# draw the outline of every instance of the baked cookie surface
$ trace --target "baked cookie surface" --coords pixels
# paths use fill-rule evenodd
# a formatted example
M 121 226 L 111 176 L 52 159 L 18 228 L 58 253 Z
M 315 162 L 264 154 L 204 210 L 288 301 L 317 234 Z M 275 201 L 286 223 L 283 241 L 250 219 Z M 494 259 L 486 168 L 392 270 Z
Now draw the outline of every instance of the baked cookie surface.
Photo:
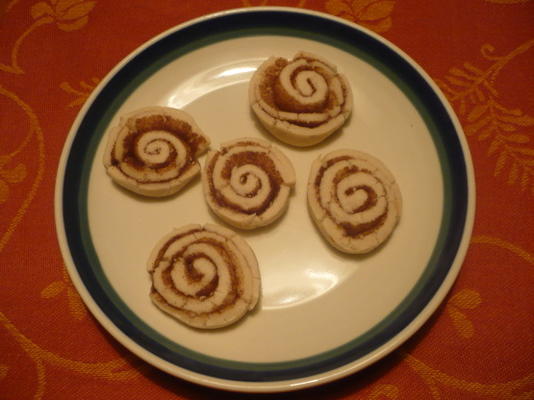
M 224 327 L 235 323 L 256 307 L 260 294 L 261 287 L 259 267 L 254 253 L 245 240 L 230 230 L 213 224 L 200 225 L 192 224 L 177 229 L 166 235 L 156 244 L 148 260 L 148 269 L 152 283 L 150 298 L 159 309 L 190 326 L 201 329 L 212 329 Z
M 316 55 L 304 52 L 298 52 L 291 61 L 280 57 L 271 57 L 261 64 L 251 79 L 249 86 L 249 101 L 253 111 L 263 126 L 275 137 L 288 144 L 301 147 L 314 145 L 324 140 L 344 125 L 351 113 L 353 104 L 351 88 L 345 76 L 337 71 L 336 66 Z
M 348 149 L 334 151 L 319 157 L 313 162 L 310 172 L 307 190 L 307 195 L 310 214 L 325 239 L 333 246 L 343 252 L 353 254 L 366 253 L 378 247 L 391 235 L 401 216 L 402 202 L 401 193 L 393 175 L 381 161 L 367 153 Z
M 207 150 L 210 140 L 200 129 L 191 115 L 181 110 L 167 107 L 154 106 L 140 109 L 121 117 L 118 125 L 109 132 L 108 142 L 103 161 L 108 175 L 118 184 L 131 191 L 145 196 L 160 197 L 174 194 L 184 187 L 188 182 L 200 172 L 200 168 L 197 158 Z
M 255 138 L 240 138 L 222 144 L 219 150 L 208 153 L 202 175 L 203 188 L 206 201 L 212 211 L 219 217 L 230 225 L 243 229 L 252 229 L 270 224 L 282 216 L 289 204 L 289 197 L 296 180 L 293 166 L 289 159 L 278 149 L 267 141 Z

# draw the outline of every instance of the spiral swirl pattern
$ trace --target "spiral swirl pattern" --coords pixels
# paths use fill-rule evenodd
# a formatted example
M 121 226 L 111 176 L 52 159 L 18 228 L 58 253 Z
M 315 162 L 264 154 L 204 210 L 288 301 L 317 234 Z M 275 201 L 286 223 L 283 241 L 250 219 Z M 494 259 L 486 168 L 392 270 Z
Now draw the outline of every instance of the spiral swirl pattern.
M 104 158 L 104 162 L 108 175 L 119 184 L 128 189 L 140 194 L 155 197 L 169 195 L 178 191 L 196 175 L 201 171 L 196 158 L 206 150 L 209 144 L 209 140 L 201 131 L 191 116 L 180 110 L 164 107 L 151 107 L 136 111 L 122 118 L 118 126 L 110 132 L 108 143 Z
M 220 150 L 209 152 L 207 158 L 202 178 L 205 197 L 212 211 L 230 225 L 244 229 L 251 229 L 269 224 L 281 216 L 288 206 L 290 192 L 295 183 L 295 174 L 292 164 L 283 153 L 266 141 L 253 138 L 243 138 L 222 144 Z
M 249 89 L 249 97 L 252 108 L 264 127 L 272 134 L 283 142 L 297 146 L 309 146 L 320 142 L 330 135 L 342 126 L 348 118 L 352 109 L 352 95 L 349 84 L 344 76 L 338 72 L 335 66 L 313 54 L 302 52 L 289 61 L 283 58 L 271 57 L 260 66 L 252 78 Z
M 397 224 L 401 213 L 401 194 L 393 176 L 382 162 L 368 154 L 352 150 L 337 150 L 317 159 L 312 165 L 308 183 L 308 202 L 312 216 L 324 237 L 335 247 L 344 252 L 353 254 L 370 252 L 389 237 Z
M 223 327 L 235 323 L 255 307 L 260 295 L 260 276 L 256 258 L 252 250 L 244 240 L 231 231 L 222 227 L 208 224 L 204 226 L 198 225 L 187 225 L 165 236 L 155 247 L 148 262 L 148 269 L 152 282 L 150 296 L 154 304 L 163 311 L 192 327 L 204 329 L 211 329 Z

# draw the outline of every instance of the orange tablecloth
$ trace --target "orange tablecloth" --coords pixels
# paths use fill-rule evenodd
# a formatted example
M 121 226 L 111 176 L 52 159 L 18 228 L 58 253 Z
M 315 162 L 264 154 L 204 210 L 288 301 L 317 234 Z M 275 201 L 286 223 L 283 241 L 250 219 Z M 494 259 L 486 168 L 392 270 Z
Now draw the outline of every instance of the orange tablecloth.
M 282 398 L 391 399 L 534 399 L 534 3 L 527 0 L 288 0 L 154 1 L 8 0 L 0 4 L 0 399 L 163 399 L 254 398 L 202 388 L 167 375 L 133 356 L 113 339 L 88 312 L 68 279 L 56 239 L 53 204 L 54 184 L 60 152 L 72 122 L 92 89 L 117 62 L 152 36 L 189 19 L 219 10 L 264 5 L 301 7 L 340 16 L 374 30 L 410 54 L 441 87 L 461 119 L 473 158 L 477 184 L 477 212 L 472 240 L 463 269 L 449 296 L 428 323 L 407 343 L 384 360 L 362 372 L 326 386 L 286 395 Z

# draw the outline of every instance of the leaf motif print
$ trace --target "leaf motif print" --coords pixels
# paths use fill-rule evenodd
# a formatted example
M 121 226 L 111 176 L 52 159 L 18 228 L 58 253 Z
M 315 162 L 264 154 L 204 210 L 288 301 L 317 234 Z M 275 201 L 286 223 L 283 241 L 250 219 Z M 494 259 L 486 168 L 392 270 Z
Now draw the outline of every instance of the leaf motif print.
M 451 319 L 459 335 L 467 339 L 472 337 L 475 332 L 474 326 L 464 311 L 467 310 L 475 310 L 482 302 L 480 294 L 476 291 L 469 289 L 463 289 L 455 294 L 449 301 L 446 307 L 447 312 Z
M 96 1 L 76 0 L 50 0 L 50 4 L 45 1 L 40 1 L 32 5 L 29 12 L 33 20 L 33 22 L 18 38 L 13 45 L 11 51 L 11 59 L 9 64 L 0 63 L 0 71 L 16 74 L 25 74 L 24 69 L 20 66 L 18 58 L 19 52 L 23 42 L 29 35 L 39 27 L 43 25 L 50 24 L 55 22 L 57 27 L 61 30 L 67 32 L 77 30 L 82 28 L 88 23 L 89 19 L 88 15 L 96 5 Z
M 89 83 L 85 81 L 79 81 L 79 88 L 74 88 L 71 84 L 67 82 L 63 82 L 59 85 L 62 90 L 76 97 L 66 106 L 71 107 L 79 106 L 83 104 L 89 96 L 93 90 L 100 81 L 100 79 L 96 77 L 92 77 Z
M 77 30 L 82 28 L 83 26 L 87 24 L 88 20 L 88 16 L 84 16 L 70 23 L 66 23 L 58 22 L 57 24 L 58 28 L 62 30 L 67 32 Z
M 367 28 L 379 33 L 389 30 L 392 25 L 391 15 L 395 5 L 395 1 L 391 0 L 327 0 L 325 4 L 325 10 L 329 13 L 359 24 Z
M 95 6 L 95 1 L 84 1 L 70 6 L 61 11 L 59 10 L 59 6 L 61 2 L 58 3 L 58 21 L 66 21 L 73 20 L 81 18 L 86 17 L 89 13 Z
M 389 384 L 377 384 L 374 388 L 370 395 L 369 394 L 368 400 L 380 400 L 384 399 L 395 400 L 399 398 L 399 387 Z
M 11 157 L 3 155 L 5 156 L 0 156 L 0 204 L 5 203 L 8 199 L 10 191 L 9 185 L 19 183 L 25 179 L 27 175 L 27 171 L 25 165 L 18 163 L 15 167 L 11 168 L 7 168 L 5 167 L 11 159 Z
M 449 304 L 453 305 L 458 308 L 471 310 L 477 308 L 481 303 L 481 298 L 479 293 L 473 290 L 467 289 L 463 289 L 454 295 L 450 300 Z
M 373 21 L 385 18 L 388 18 L 391 14 L 393 10 L 395 3 L 394 1 L 389 1 L 383 0 L 385 1 L 379 1 L 371 3 L 364 11 L 363 9 L 360 17 L 362 21 Z
M 36 20 L 44 16 L 50 16 L 54 14 L 54 12 L 52 8 L 48 3 L 44 2 L 38 2 L 33 5 L 30 9 L 30 13 L 33 19 Z
M 466 61 L 461 67 L 455 66 L 451 67 L 445 77 L 437 82 L 448 98 L 455 107 L 463 121 L 464 130 L 467 136 L 475 137 L 479 142 L 488 141 L 487 155 L 495 158 L 494 176 L 505 175 L 505 182 L 509 185 L 518 185 L 521 191 L 526 193 L 530 188 L 530 193 L 534 195 L 534 149 L 531 145 L 534 125 L 534 117 L 525 113 L 520 109 L 508 107 L 502 103 L 495 83 L 503 68 L 514 58 L 534 48 L 534 40 L 530 40 L 503 56 L 495 54 L 495 47 L 490 44 L 484 44 L 480 50 L 481 55 L 487 60 L 491 62 L 488 68 L 482 69 Z
M 86 317 L 87 311 L 79 295 L 72 285 L 72 284 L 66 272 L 65 266 L 63 268 L 63 274 L 62 279 L 54 281 L 41 290 L 40 296 L 44 299 L 51 299 L 63 293 L 66 294 L 69 313 L 76 319 L 80 321 Z
M 47 299 L 54 297 L 61 293 L 65 288 L 65 283 L 62 281 L 54 281 L 43 289 L 41 292 L 41 297 Z

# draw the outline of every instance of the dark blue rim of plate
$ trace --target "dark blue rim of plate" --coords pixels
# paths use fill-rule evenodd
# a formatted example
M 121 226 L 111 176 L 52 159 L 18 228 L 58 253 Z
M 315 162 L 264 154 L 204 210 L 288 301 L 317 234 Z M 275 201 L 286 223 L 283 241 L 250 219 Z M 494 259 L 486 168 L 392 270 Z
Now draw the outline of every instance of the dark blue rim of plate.
M 137 345 L 156 356 L 180 368 L 214 378 L 244 382 L 272 382 L 303 378 L 324 373 L 360 360 L 393 339 L 418 316 L 434 297 L 451 270 L 461 243 L 466 223 L 469 192 L 466 161 L 454 122 L 440 98 L 417 69 L 388 45 L 357 27 L 312 13 L 284 10 L 268 10 L 262 9 L 216 15 L 170 32 L 141 50 L 119 69 L 104 86 L 88 107 L 73 138 L 65 169 L 62 199 L 64 227 L 68 245 L 76 271 L 91 297 L 108 319 Z M 305 38 L 339 48 L 370 64 L 390 79 L 410 100 L 425 122 L 436 147 L 442 170 L 444 197 L 444 210 L 437 242 L 427 266 L 419 281 L 402 302 L 385 319 L 361 336 L 332 350 L 306 358 L 274 363 L 248 363 L 216 358 L 195 352 L 169 340 L 143 322 L 119 297 L 105 276 L 95 251 L 89 230 L 87 204 L 88 181 L 96 150 L 113 115 L 129 95 L 145 80 L 167 64 L 196 49 L 225 40 L 256 35 L 272 35 Z

